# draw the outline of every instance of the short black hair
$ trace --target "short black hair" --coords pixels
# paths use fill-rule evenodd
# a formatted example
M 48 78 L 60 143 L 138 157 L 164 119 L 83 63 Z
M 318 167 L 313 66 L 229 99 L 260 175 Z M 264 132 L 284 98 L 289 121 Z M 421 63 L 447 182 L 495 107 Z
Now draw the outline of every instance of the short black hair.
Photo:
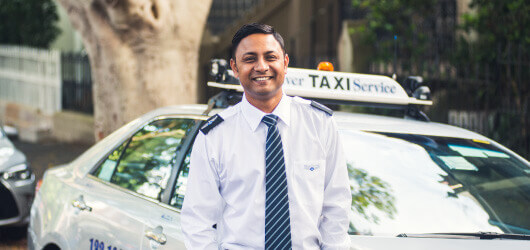
M 282 50 L 284 54 L 286 53 L 284 41 L 281 35 L 275 31 L 273 27 L 269 25 L 260 23 L 249 23 L 251 24 L 246 24 L 241 27 L 235 34 L 232 40 L 231 50 L 230 52 L 231 58 L 235 60 L 235 53 L 238 46 L 242 39 L 250 35 L 258 33 L 265 34 L 271 34 L 280 45 Z

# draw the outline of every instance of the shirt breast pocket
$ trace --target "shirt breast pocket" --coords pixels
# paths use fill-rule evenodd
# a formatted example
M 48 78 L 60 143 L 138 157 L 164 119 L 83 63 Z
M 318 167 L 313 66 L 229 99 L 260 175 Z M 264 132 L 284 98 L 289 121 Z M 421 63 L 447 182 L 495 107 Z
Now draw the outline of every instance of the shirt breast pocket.
M 297 197 L 301 203 L 305 205 L 309 205 L 318 207 L 317 204 L 322 204 L 323 200 L 324 189 L 325 171 L 325 160 L 304 160 L 302 161 L 295 161 L 293 170 L 294 178 L 295 185 L 294 186 Z

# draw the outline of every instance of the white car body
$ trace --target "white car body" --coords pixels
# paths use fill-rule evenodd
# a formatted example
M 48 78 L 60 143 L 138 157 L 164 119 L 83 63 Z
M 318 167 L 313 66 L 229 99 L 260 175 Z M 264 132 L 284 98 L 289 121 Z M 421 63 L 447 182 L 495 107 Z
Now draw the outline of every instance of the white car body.
M 159 118 L 180 117 L 204 120 L 208 117 L 201 115 L 207 107 L 203 105 L 192 105 L 161 108 L 149 113 L 133 121 L 95 145 L 71 163 L 47 171 L 32 208 L 28 242 L 32 249 L 43 249 L 51 244 L 63 249 L 96 249 L 93 244 L 97 240 L 104 243 L 105 249 L 117 247 L 117 249 L 184 249 L 183 238 L 180 228 L 180 212 L 177 208 L 99 179 L 89 173 L 112 151 L 137 131 L 150 122 Z M 357 134 L 358 138 L 369 137 L 377 137 L 390 143 L 393 139 L 385 139 L 379 135 L 374 135 L 372 131 L 431 135 L 482 140 L 498 145 L 485 137 L 463 129 L 437 123 L 367 115 L 336 112 L 335 116 L 341 132 Z M 521 240 L 485 240 L 453 239 L 398 238 L 394 235 L 380 236 L 351 235 L 352 249 L 518 249 L 530 249 L 530 242 Z M 166 244 L 160 244 L 145 236 L 155 230 L 166 238 Z M 80 209 L 78 205 L 83 203 L 91 209 Z M 470 229 L 463 225 L 461 231 Z M 524 159 L 518 159 L 527 163 Z
M 353 201 L 350 227 L 351 249 L 368 250 L 393 249 L 530 249 L 530 213 L 528 209 L 530 181 L 530 169 L 528 161 L 488 138 L 464 129 L 433 122 L 355 113 L 334 112 L 347 158 Z M 206 119 L 223 109 L 210 110 L 207 105 L 183 105 L 157 109 L 127 124 L 96 144 L 71 163 L 48 170 L 33 203 L 28 231 L 28 244 L 30 249 L 109 249 L 185 249 L 180 226 L 180 208 L 185 192 L 190 150 L 199 127 Z M 310 97 L 320 98 L 316 79 L 340 79 L 347 84 L 344 91 L 334 90 L 323 97 L 328 99 L 338 96 L 345 101 L 352 92 L 389 90 L 387 93 L 361 93 L 351 99 L 357 102 L 373 101 L 380 104 L 429 105 L 431 101 L 419 100 L 408 96 L 398 83 L 387 77 L 340 73 L 324 73 L 298 69 L 287 81 L 286 92 L 293 94 L 304 86 L 302 92 Z M 242 90 L 237 84 L 228 84 L 226 89 Z M 489 175 L 496 177 L 490 181 Z M 491 195 L 485 198 L 480 195 Z

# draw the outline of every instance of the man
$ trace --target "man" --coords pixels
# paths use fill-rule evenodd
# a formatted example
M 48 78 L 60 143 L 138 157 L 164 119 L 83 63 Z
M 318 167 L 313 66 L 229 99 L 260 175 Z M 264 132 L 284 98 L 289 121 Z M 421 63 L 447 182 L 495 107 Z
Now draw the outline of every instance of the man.
M 281 89 L 289 61 L 282 38 L 271 26 L 255 23 L 242 26 L 232 39 L 232 51 L 231 68 L 243 87 L 244 93 L 242 101 L 211 118 L 202 128 L 194 143 L 185 199 L 181 215 L 182 229 L 186 239 L 186 246 L 191 249 L 349 249 L 349 239 L 347 233 L 351 200 L 347 170 L 335 123 L 331 116 L 332 111 L 319 104 L 299 98 L 287 97 Z

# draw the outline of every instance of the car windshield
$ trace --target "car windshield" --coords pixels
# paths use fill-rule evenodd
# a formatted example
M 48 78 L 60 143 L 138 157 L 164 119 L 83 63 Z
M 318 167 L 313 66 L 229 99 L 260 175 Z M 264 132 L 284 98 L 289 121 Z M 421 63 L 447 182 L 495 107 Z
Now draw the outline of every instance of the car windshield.
M 348 167 L 353 200 L 352 205 L 353 217 L 350 224 L 350 234 L 396 236 L 401 233 L 487 232 L 530 234 L 530 166 L 510 153 L 486 141 L 409 134 L 345 131 L 341 131 Z

